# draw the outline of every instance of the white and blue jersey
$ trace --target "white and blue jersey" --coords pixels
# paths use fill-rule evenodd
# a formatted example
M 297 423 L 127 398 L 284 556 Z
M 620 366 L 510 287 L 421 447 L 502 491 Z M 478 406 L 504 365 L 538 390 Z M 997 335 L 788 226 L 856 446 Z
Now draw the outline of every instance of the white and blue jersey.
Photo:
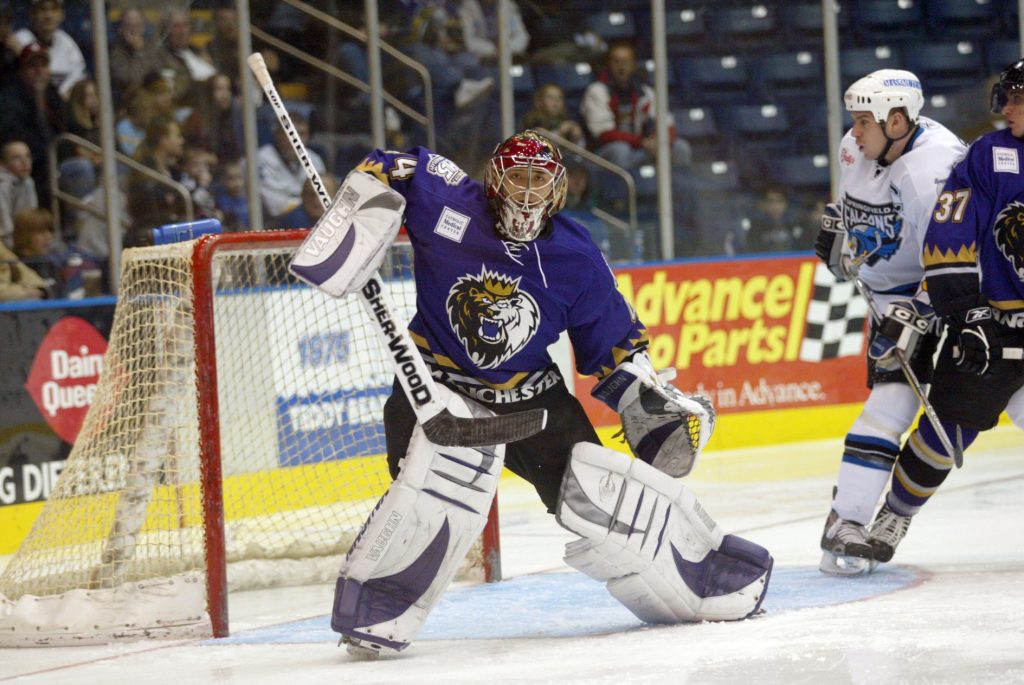
M 956 165 L 941 195 L 925 237 L 923 257 L 928 290 L 935 308 L 940 315 L 949 316 L 974 307 L 982 297 L 994 308 L 997 321 L 1024 333 L 1024 177 L 1022 173 L 1024 143 L 1013 136 L 1009 128 L 984 135 L 972 144 L 965 159 Z
M 585 227 L 568 218 L 556 215 L 538 239 L 524 244 L 503 239 L 496 231 L 494 215 L 482 184 L 472 179 L 453 162 L 422 146 L 405 153 L 375 150 L 357 168 L 380 179 L 406 198 L 405 225 L 413 247 L 418 309 L 409 326 L 409 332 L 438 379 L 468 395 L 486 402 L 509 403 L 531 398 L 558 382 L 560 377 L 547 348 L 566 330 L 574 349 L 577 368 L 581 374 L 604 376 L 631 352 L 647 344 L 646 329 L 617 289 L 613 274 Z
M 846 134 L 840 148 L 840 201 L 844 223 L 848 237 L 848 252 L 855 259 L 863 260 L 859 268 L 859 277 L 879 298 L 882 308 L 894 297 L 909 297 L 915 294 L 924 275 L 921 259 L 922 242 L 938 194 L 955 163 L 965 155 L 966 147 L 957 136 L 935 121 L 921 116 L 919 126 L 900 157 L 890 164 L 882 165 L 864 156 L 851 133 Z

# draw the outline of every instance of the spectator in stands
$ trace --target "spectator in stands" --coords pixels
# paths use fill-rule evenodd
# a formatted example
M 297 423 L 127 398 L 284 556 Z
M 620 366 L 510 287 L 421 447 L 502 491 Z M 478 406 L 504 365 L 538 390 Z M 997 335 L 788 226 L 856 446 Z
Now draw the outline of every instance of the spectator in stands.
M 22 47 L 36 42 L 47 48 L 49 60 L 50 78 L 62 97 L 66 99 L 75 83 L 86 76 L 86 63 L 80 48 L 71 36 L 60 28 L 65 18 L 63 0 L 32 0 L 29 15 L 29 27 L 18 31 L 16 35 Z
M 563 89 L 556 84 L 546 83 L 538 88 L 534 94 L 534 108 L 524 115 L 522 129 L 545 129 L 553 132 L 582 147 L 585 143 L 585 138 L 581 125 L 576 121 L 569 118 L 565 108 L 565 99 Z
M 59 172 L 59 184 L 61 189 L 72 194 L 78 198 L 83 198 L 96 187 L 97 169 L 102 160 L 102 153 L 67 141 L 58 148 Z M 96 85 L 92 79 L 86 78 L 76 83 L 71 92 L 68 105 L 68 133 L 74 134 L 98 146 L 100 145 L 99 121 L 99 100 Z
M 54 137 L 66 130 L 66 104 L 50 81 L 49 56 L 46 48 L 38 43 L 32 43 L 23 47 L 19 56 L 17 78 L 0 93 L 0 141 L 20 140 L 27 144 L 31 152 L 33 162 L 32 173 L 40 206 L 48 206 L 50 199 L 47 154 L 49 145 Z
M 157 48 L 153 42 L 146 40 L 146 23 L 142 12 L 133 6 L 123 10 L 117 26 L 117 34 L 110 48 L 110 69 L 111 83 L 115 102 L 125 103 L 125 94 L 142 85 L 146 75 L 155 70 L 157 62 Z
M 0 240 L 7 248 L 13 248 L 13 216 L 23 210 L 37 208 L 38 202 L 35 185 L 31 175 L 33 163 L 30 151 L 27 145 L 18 139 L 4 144 L 0 149 Z
M 190 193 L 196 218 L 214 218 L 221 220 L 223 215 L 216 207 L 212 188 L 213 178 L 211 169 L 216 160 L 215 155 L 205 149 L 198 147 L 186 147 L 181 168 L 181 174 L 180 181 Z
M 799 214 L 791 204 L 788 197 L 782 189 L 770 186 L 763 194 L 757 203 L 750 217 L 750 227 L 746 241 L 746 252 L 769 252 L 790 251 L 809 248 L 813 242 L 813 234 L 808 241 L 809 232 L 803 227 Z
M 460 14 L 460 4 L 452 0 L 425 0 L 419 3 L 400 39 L 408 55 L 421 63 L 428 69 L 435 92 L 435 102 L 445 106 L 450 102 L 457 108 L 469 107 L 493 91 L 496 80 L 481 65 L 479 57 L 468 50 L 465 41 L 465 33 Z
M 171 186 L 138 172 L 131 172 L 128 183 L 128 212 L 132 219 L 132 228 L 125 237 L 125 246 L 130 247 L 148 244 L 150 229 L 166 224 L 186 220 L 186 206 L 183 197 Z M 184 152 L 184 140 L 178 123 L 171 117 L 164 115 L 156 118 L 147 125 L 145 137 L 135 156 L 138 161 L 168 179 L 179 182 L 181 174 L 178 165 Z
M 6 86 L 15 76 L 17 69 L 17 60 L 21 45 L 12 29 L 12 15 L 9 5 L 3 0 L 0 4 L 0 88 Z
M 240 88 L 238 55 L 239 27 L 237 9 L 232 5 L 222 5 L 215 9 L 213 19 L 213 35 L 206 47 L 211 62 L 218 72 L 228 76 L 235 92 Z
M 635 169 L 642 165 L 654 162 L 657 148 L 654 126 L 655 104 L 655 91 L 641 79 L 634 47 L 630 43 L 618 42 L 608 49 L 606 68 L 586 89 L 581 105 L 581 110 L 588 133 L 598 154 L 625 169 Z M 689 165 L 692 156 L 689 144 L 685 140 L 675 137 L 674 129 L 670 129 L 672 164 L 678 167 Z
M 273 143 L 261 146 L 257 153 L 257 165 L 260 182 L 259 190 L 265 211 L 275 221 L 292 210 L 300 203 L 302 188 L 306 178 L 306 174 L 293 149 L 283 128 L 277 127 Z M 291 112 L 291 116 L 295 129 L 303 143 L 308 145 L 310 129 L 308 120 L 301 113 Z M 314 150 L 307 150 L 310 161 L 319 173 L 323 174 L 326 168 L 321 157 Z
M 214 189 L 215 203 L 217 208 L 222 214 L 222 226 L 226 232 L 244 231 L 250 228 L 248 199 L 245 193 L 245 181 L 243 164 L 239 161 L 229 161 L 220 165 Z
M 188 11 L 176 8 L 172 8 L 165 13 L 163 26 L 164 34 L 163 43 L 157 53 L 157 67 L 161 70 L 171 70 L 174 74 L 174 86 L 173 90 L 176 107 L 190 107 L 195 104 L 199 96 L 196 84 L 204 82 L 216 72 L 206 51 L 192 43 L 192 21 Z
M 46 208 L 35 208 L 19 211 L 14 218 L 14 243 L 13 250 L 21 262 L 33 270 L 47 283 L 49 296 L 57 297 L 64 295 L 63 290 L 65 279 L 64 273 L 67 263 L 62 245 L 55 240 L 53 214 Z
M 497 38 L 499 30 L 497 12 L 497 0 L 462 0 L 460 11 L 460 18 L 466 49 L 478 59 L 482 64 L 495 65 L 497 61 Z M 519 61 L 525 58 L 530 39 L 523 22 L 519 8 L 515 0 L 509 0 L 508 34 L 509 48 L 514 60 Z
M 29 267 L 22 263 L 14 252 L 4 244 L 0 244 L 0 301 L 36 300 L 45 298 L 49 296 L 49 286 L 46 281 Z
M 590 171 L 583 159 L 576 155 L 567 155 L 564 160 L 567 182 L 566 202 L 561 214 L 576 220 L 587 228 L 592 238 L 605 256 L 609 259 L 611 250 L 609 231 L 606 223 L 593 212 L 598 199 L 596 189 L 590 182 Z
M 277 228 L 312 228 L 323 214 L 324 210 L 322 202 L 311 182 L 307 179 L 303 186 L 301 196 L 301 202 L 295 209 L 281 217 L 277 224 Z M 339 187 L 338 179 L 333 174 L 327 173 L 321 176 L 327 194 L 333 198 Z
M 208 79 L 203 86 L 203 95 L 183 127 L 187 145 L 200 147 L 212 152 L 220 162 L 233 161 L 239 159 L 243 153 L 240 132 L 240 110 L 232 94 L 231 81 L 225 73 L 218 73 Z
M 145 89 L 140 86 L 129 90 L 123 96 L 124 104 L 124 113 L 115 124 L 115 137 L 118 150 L 124 154 L 133 157 L 138 147 L 145 136 L 145 128 L 150 118 L 150 99 Z

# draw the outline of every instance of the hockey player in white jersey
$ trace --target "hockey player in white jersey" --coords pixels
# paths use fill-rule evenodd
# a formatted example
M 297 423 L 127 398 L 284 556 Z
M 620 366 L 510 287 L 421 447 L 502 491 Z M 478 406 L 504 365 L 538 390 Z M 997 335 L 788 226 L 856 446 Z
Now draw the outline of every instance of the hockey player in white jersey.
M 839 280 L 860 279 L 881 311 L 899 309 L 910 325 L 929 329 L 908 359 L 919 380 L 926 384 L 931 372 L 931 357 L 937 340 L 926 295 L 918 294 L 924 273 L 921 261 L 922 243 L 937 197 L 953 165 L 967 152 L 963 141 L 940 124 L 919 114 L 925 101 L 919 79 L 910 71 L 885 69 L 874 72 L 854 82 L 844 94 L 845 107 L 853 115 L 853 126 L 843 139 L 839 151 L 840 173 L 839 198 L 825 209 L 815 251 Z M 873 359 L 869 344 L 867 384 L 871 391 L 862 411 L 847 434 L 834 497 L 821 540 L 821 571 L 836 574 L 859 574 L 870 570 L 872 548 L 867 527 L 899 455 L 901 435 L 909 429 L 919 409 L 919 399 L 890 355 L 883 363 Z M 871 343 L 878 337 L 879 322 L 872 319 Z

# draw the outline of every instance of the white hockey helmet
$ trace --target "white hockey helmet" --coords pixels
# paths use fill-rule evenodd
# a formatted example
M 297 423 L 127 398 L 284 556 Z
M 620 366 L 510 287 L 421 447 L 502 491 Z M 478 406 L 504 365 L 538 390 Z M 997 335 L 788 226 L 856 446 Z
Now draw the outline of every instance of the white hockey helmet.
M 884 124 L 892 109 L 905 108 L 910 122 L 917 122 L 924 103 L 923 90 L 919 79 L 911 71 L 892 69 L 883 69 L 871 73 L 854 82 L 846 91 L 844 97 L 846 108 L 849 112 L 860 111 L 871 112 L 879 123 Z

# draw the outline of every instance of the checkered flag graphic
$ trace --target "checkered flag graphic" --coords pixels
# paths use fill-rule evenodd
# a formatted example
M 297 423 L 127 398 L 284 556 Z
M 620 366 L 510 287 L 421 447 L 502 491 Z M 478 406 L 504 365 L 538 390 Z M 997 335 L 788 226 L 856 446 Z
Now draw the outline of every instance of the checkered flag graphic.
M 852 282 L 839 283 L 824 264 L 818 263 L 814 278 L 814 291 L 806 316 L 807 325 L 799 356 L 802 361 L 820 361 L 832 358 L 857 355 L 862 352 L 865 336 L 865 322 L 868 315 L 868 305 L 856 290 Z

